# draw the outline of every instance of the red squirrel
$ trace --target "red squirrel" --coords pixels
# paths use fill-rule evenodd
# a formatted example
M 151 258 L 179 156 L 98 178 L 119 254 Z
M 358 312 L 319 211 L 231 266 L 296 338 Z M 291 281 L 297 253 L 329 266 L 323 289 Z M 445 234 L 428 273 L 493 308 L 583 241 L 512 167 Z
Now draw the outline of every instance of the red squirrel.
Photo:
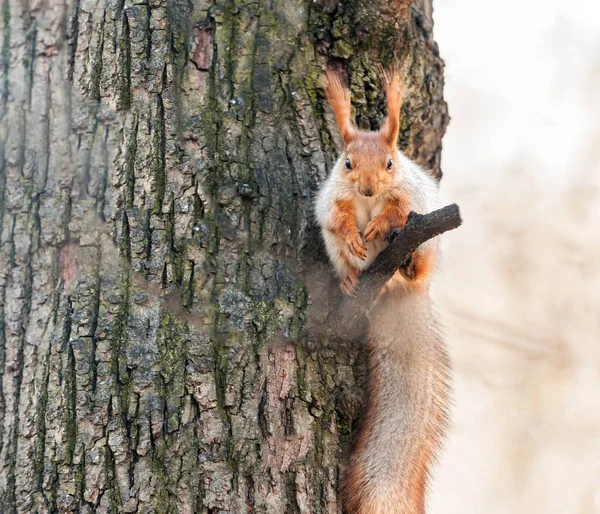
M 366 403 L 354 449 L 341 481 L 341 495 L 344 512 L 348 514 L 424 514 L 426 489 L 430 466 L 446 430 L 449 387 L 449 362 L 437 315 L 428 289 L 436 270 L 439 250 L 436 242 L 430 240 L 415 251 L 410 262 L 387 283 L 370 310 L 368 335 L 369 371 Z M 328 71 L 327 99 L 333 110 L 344 145 L 343 151 L 317 195 L 316 214 L 328 255 L 341 281 L 341 289 L 352 296 L 363 271 L 369 267 L 386 245 L 386 239 L 392 229 L 403 227 L 410 212 L 427 213 L 438 207 L 436 181 L 397 149 L 397 141 L 404 88 L 397 71 L 382 72 L 388 108 L 387 119 L 378 131 L 361 131 L 352 123 L 350 93 L 336 73 Z

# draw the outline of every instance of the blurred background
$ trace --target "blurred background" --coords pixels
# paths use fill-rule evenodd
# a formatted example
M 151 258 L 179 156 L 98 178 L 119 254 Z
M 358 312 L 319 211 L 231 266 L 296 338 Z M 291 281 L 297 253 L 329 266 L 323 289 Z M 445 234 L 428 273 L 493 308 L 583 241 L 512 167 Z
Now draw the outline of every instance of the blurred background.
M 583 514 L 600 513 L 600 4 L 597 0 L 567 2 L 552 0 L 509 0 L 501 2 L 474 0 L 441 0 L 434 2 L 435 36 L 446 64 L 446 96 L 452 120 L 444 140 L 442 189 L 446 201 L 460 204 L 465 222 L 462 228 L 447 235 L 444 272 L 436 290 L 445 314 L 455 368 L 453 428 L 435 475 L 431 499 L 431 514 Z

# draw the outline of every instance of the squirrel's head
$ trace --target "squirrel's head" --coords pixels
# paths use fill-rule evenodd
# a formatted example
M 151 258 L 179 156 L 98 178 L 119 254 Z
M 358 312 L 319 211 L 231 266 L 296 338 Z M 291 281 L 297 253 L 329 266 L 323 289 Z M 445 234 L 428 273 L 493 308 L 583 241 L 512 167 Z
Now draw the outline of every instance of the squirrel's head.
M 340 133 L 344 142 L 344 159 L 342 172 L 344 181 L 354 186 L 358 194 L 367 197 L 374 197 L 393 187 L 400 171 L 397 155 L 396 143 L 399 130 L 399 116 L 402 103 L 403 87 L 398 74 L 395 70 L 388 72 L 382 71 L 388 109 L 388 117 L 379 131 L 362 131 L 357 129 L 351 120 L 350 92 L 343 84 L 340 78 L 335 72 L 328 70 L 327 98 L 334 112 Z

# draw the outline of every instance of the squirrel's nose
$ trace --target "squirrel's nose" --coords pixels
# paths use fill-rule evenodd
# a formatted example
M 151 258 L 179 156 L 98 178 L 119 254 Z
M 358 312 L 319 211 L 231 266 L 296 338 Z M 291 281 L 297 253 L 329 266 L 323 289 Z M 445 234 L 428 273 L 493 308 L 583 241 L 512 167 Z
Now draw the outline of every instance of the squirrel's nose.
M 363 195 L 367 197 L 371 197 L 373 194 L 373 190 L 370 188 L 364 188 L 362 192 Z

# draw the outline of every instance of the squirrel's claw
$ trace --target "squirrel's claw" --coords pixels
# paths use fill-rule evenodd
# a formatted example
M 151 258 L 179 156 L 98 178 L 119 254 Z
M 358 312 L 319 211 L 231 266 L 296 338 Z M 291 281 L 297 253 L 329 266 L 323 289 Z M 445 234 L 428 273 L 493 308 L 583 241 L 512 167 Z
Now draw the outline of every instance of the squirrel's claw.
M 340 289 L 347 295 L 352 297 L 356 296 L 356 290 L 358 286 L 359 282 L 357 275 L 353 272 L 351 272 L 341 281 L 340 285 Z
M 399 269 L 400 272 L 406 280 L 413 281 L 416 277 L 417 273 L 416 272 L 416 264 L 414 259 L 412 255 Z
M 389 230 L 389 223 L 385 218 L 380 215 L 375 217 L 369 221 L 365 230 L 364 236 L 367 243 L 377 238 L 385 236 Z
M 352 255 L 361 260 L 366 260 L 366 246 L 359 232 L 355 232 L 353 235 L 347 237 L 346 241 L 346 245 L 348 250 Z
M 399 269 L 400 272 L 407 281 L 418 281 L 422 279 L 430 273 L 434 266 L 431 252 L 421 250 L 417 249 Z

